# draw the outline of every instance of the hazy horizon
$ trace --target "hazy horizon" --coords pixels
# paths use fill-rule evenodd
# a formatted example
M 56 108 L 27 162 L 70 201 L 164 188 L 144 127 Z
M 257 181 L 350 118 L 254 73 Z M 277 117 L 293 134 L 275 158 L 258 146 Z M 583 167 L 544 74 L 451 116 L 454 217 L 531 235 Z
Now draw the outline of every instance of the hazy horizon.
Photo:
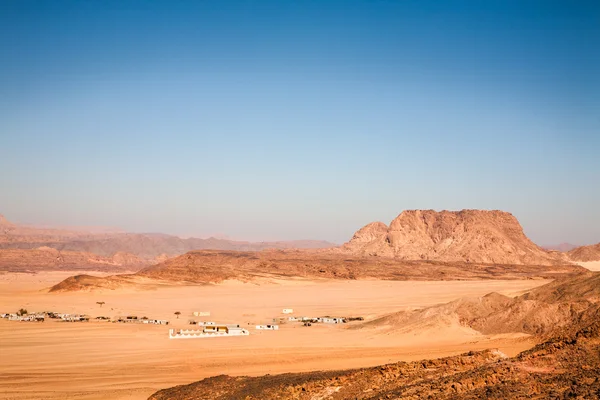
M 0 212 L 12 221 L 31 225 L 116 227 L 131 232 L 159 232 L 185 236 L 208 235 L 219 232 L 241 241 L 310 239 L 344 243 L 358 229 L 373 220 L 388 223 L 405 209 L 499 209 L 515 214 L 528 236 L 540 246 L 567 242 L 580 245 L 600 242 L 600 23 L 600 3 L 556 1 L 338 2 L 64 2 L 19 1 L 0 4 L 0 147 Z
M 301 237 L 291 237 L 284 239 L 274 237 L 270 237 L 251 239 L 240 237 L 234 237 L 224 232 L 200 233 L 192 233 L 136 231 L 129 230 L 116 226 L 111 227 L 103 226 L 86 226 L 44 225 L 33 223 L 24 223 L 12 220 L 4 215 L 0 213 L 0 216 L 4 216 L 9 223 L 35 228 L 46 229 L 59 229 L 95 233 L 126 233 L 152 235 L 167 235 L 179 237 L 183 239 L 193 238 L 200 239 L 207 239 L 212 238 L 222 240 L 256 242 L 296 241 L 308 240 L 329 242 L 334 245 L 341 245 L 350 240 L 355 232 L 364 226 L 357 227 L 355 231 L 351 232 L 345 239 L 337 242 L 321 238 Z M 573 243 L 565 241 L 552 243 L 539 243 L 532 239 L 537 245 L 542 247 L 555 246 L 566 244 L 573 245 L 577 247 L 596 244 L 598 242 L 580 243 Z M 389 226 L 390 221 L 380 221 Z M 461 211 L 459 210 L 434 210 L 437 211 Z M 526 227 L 522 229 L 527 233 Z

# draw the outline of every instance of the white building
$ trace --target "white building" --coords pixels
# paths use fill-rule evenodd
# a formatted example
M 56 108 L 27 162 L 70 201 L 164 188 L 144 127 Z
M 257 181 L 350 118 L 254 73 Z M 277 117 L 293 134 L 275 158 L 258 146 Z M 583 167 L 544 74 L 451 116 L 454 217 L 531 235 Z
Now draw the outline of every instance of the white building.
M 210 316 L 210 311 L 196 311 L 192 313 L 194 316 L 199 317 Z
M 173 329 L 169 329 L 169 338 L 172 339 L 205 338 L 214 337 L 243 336 L 249 336 L 249 331 L 240 327 L 230 327 L 223 325 L 217 326 L 206 326 L 201 330 L 181 329 L 177 331 Z
M 257 325 L 256 328 L 258 330 L 278 330 L 280 326 L 276 325 L 266 324 L 268 325 Z
M 321 323 L 325 323 L 334 324 L 343 323 L 345 322 L 344 318 L 330 317 L 320 317 L 322 318 L 317 318 L 317 321 Z

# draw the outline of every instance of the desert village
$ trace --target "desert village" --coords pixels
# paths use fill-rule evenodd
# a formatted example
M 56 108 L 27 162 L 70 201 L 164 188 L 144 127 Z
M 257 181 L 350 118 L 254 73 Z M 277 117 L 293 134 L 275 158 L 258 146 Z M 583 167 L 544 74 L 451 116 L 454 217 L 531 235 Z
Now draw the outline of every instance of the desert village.
M 48 311 L 40 312 L 29 312 L 23 308 L 15 313 L 6 313 L 0 314 L 0 318 L 10 321 L 29 322 L 44 322 L 49 319 L 58 322 L 107 322 L 129 324 L 169 325 L 169 320 L 153 319 L 144 316 L 129 315 L 124 317 L 118 316 L 112 318 L 104 316 L 91 317 L 87 315 L 60 313 Z M 198 321 L 194 319 L 189 319 L 188 324 L 203 327 L 199 329 L 168 329 L 168 339 L 221 337 L 236 336 L 248 336 L 251 332 L 239 324 L 219 323 L 212 321 Z M 286 317 L 274 317 L 271 324 L 255 325 L 255 330 L 279 330 L 279 324 L 298 322 L 307 327 L 312 326 L 313 323 L 332 324 L 341 324 L 350 321 L 362 321 L 363 317 L 323 317 L 290 316 Z M 195 311 L 192 316 L 211 316 L 209 311 L 199 312 Z M 282 314 L 293 314 L 293 309 L 282 309 Z M 180 312 L 176 312 L 177 318 L 182 314 Z M 251 322 L 245 324 L 251 326 Z

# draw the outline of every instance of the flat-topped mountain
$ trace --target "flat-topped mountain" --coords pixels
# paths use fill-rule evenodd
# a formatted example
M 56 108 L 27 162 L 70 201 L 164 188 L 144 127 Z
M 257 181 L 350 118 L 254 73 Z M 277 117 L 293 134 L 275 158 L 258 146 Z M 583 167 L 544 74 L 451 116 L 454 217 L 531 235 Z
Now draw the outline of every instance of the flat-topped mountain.
M 403 212 L 387 226 L 381 222 L 370 223 L 356 232 L 352 239 L 342 246 L 342 251 L 351 254 L 390 257 L 408 260 L 429 260 L 453 262 L 467 262 L 497 264 L 539 265 L 552 265 L 565 262 L 560 254 L 548 252 L 536 245 L 525 235 L 519 222 L 512 214 L 501 211 L 468 210 L 456 211 L 408 210 Z
M 578 247 L 568 252 L 567 254 L 570 260 L 583 262 L 600 261 L 600 242 L 599 244 Z

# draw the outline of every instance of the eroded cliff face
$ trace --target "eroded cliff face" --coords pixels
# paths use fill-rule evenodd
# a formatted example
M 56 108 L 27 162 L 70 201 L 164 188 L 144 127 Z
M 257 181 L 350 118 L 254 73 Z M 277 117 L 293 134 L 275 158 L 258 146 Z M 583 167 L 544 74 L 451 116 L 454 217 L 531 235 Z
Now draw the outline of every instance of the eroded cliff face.
M 501 211 L 467 210 L 457 211 L 408 210 L 403 212 L 387 227 L 382 223 L 371 223 L 357 231 L 352 239 L 342 247 L 343 251 L 351 254 L 393 257 L 408 260 L 424 260 L 474 262 L 496 264 L 510 264 L 551 265 L 565 262 L 564 257 L 557 253 L 548 252 L 537 246 L 525 235 L 519 222 L 512 214 Z

